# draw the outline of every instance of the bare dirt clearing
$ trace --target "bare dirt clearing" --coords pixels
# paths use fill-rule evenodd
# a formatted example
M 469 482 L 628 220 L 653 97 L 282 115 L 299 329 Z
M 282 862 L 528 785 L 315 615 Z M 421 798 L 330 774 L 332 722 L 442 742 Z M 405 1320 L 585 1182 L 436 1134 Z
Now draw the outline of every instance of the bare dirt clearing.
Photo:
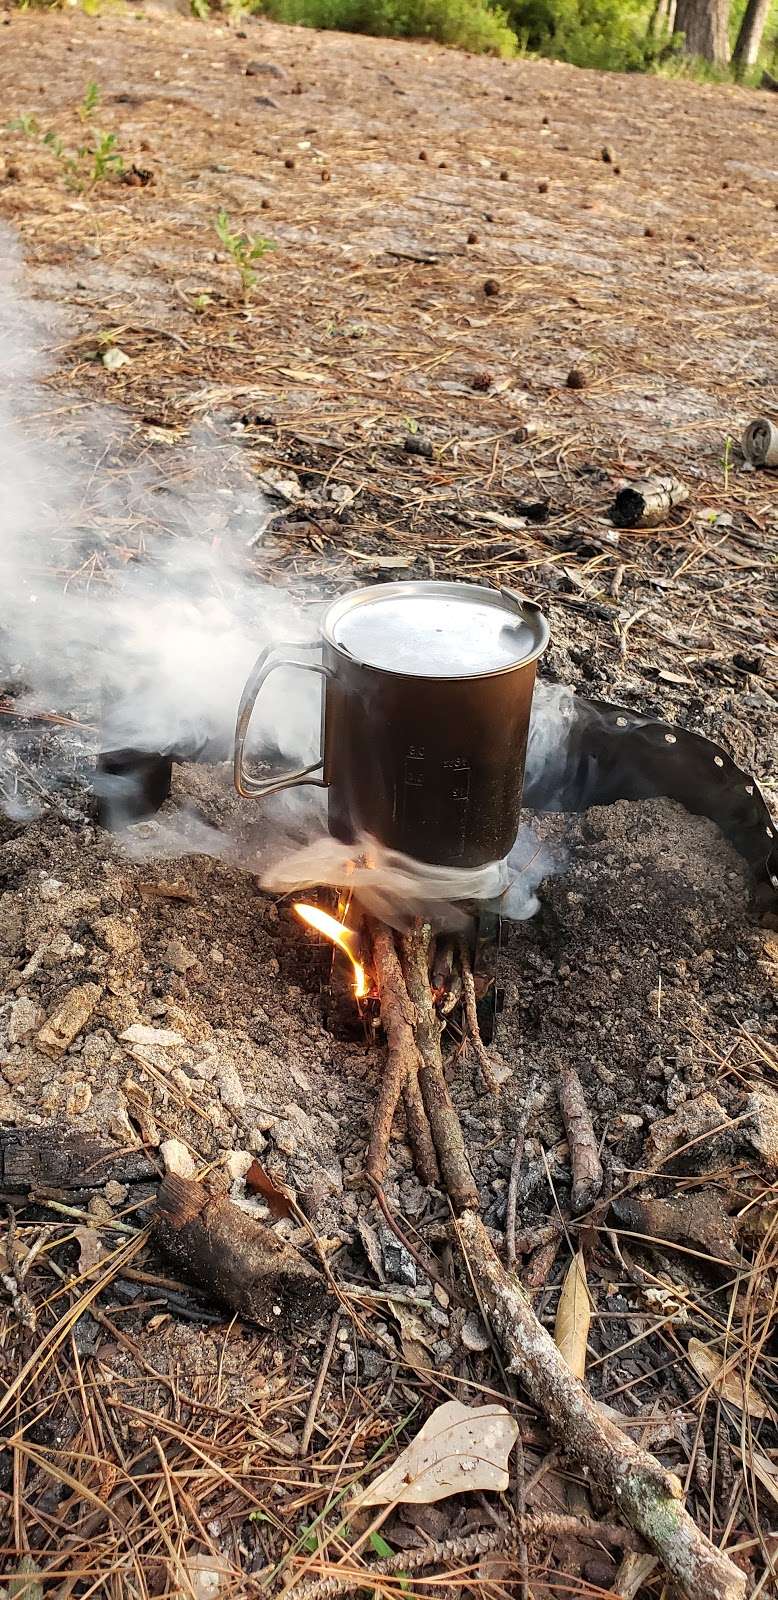
M 237 467 L 265 483 L 254 523 L 237 531 L 256 577 L 288 586 L 305 602 L 378 576 L 454 576 L 516 584 L 543 604 L 553 628 L 545 675 L 696 728 L 726 745 L 769 791 L 774 720 L 769 602 L 778 528 L 775 474 L 745 472 L 735 441 L 750 416 L 778 412 L 778 101 L 763 94 L 464 57 L 435 48 L 296 31 L 250 22 L 234 31 L 154 12 L 136 17 L 7 16 L 0 30 L 3 111 L 79 142 L 77 107 L 91 77 L 103 93 L 96 121 L 151 181 L 69 189 L 56 156 L 23 130 L 3 136 L 0 217 L 21 233 L 32 291 L 61 310 L 45 407 L 29 424 L 53 439 L 78 429 L 81 406 L 120 403 L 129 415 L 133 457 L 185 477 L 189 431 L 218 425 L 225 483 Z M 171 1277 L 141 1230 L 151 1181 L 93 1181 L 32 1201 L 5 1182 L 15 1221 L 4 1250 L 2 1546 L 6 1569 L 43 1572 L 46 1596 L 272 1595 L 343 1560 L 380 1594 L 398 1594 L 398 1577 L 366 1577 L 386 1547 L 365 1540 L 366 1513 L 343 1520 L 345 1491 L 388 1463 L 438 1400 L 505 1397 L 521 1425 L 529 1511 L 606 1515 L 551 1448 L 543 1424 L 503 1374 L 450 1248 L 448 1205 L 417 1183 L 399 1120 L 386 1201 L 447 1286 L 418 1271 L 359 1182 L 381 1051 L 334 1041 L 321 1026 L 314 954 L 285 905 L 260 892 L 248 866 L 260 814 L 234 798 L 225 768 L 179 768 L 175 791 L 208 823 L 244 829 L 247 867 L 209 858 L 139 860 L 94 826 L 81 733 L 18 727 L 1 701 L 10 744 L 44 786 L 41 817 L 0 823 L 0 1118 L 5 1125 L 91 1131 L 143 1150 L 155 1173 L 160 1142 L 177 1137 L 243 1201 L 246 1152 L 297 1198 L 276 1229 L 330 1269 L 342 1300 L 328 1377 L 307 1434 L 305 1419 L 327 1326 L 294 1341 L 232 1322 Z M 710 824 L 653 800 L 534 824 L 563 850 L 535 920 L 509 930 L 499 1050 L 511 1074 L 498 1101 L 484 1094 L 472 1056 L 452 1051 L 451 1077 L 489 1225 L 502 1237 L 514 1137 L 531 1074 L 537 1074 L 520 1195 L 520 1274 L 550 1324 L 574 1244 L 585 1246 L 593 1308 L 586 1369 L 591 1389 L 686 1481 L 692 1511 L 758 1583 L 773 1553 L 775 1360 L 767 1344 L 775 1292 L 775 1131 L 769 1036 L 776 937 L 748 915 L 745 866 Z M 454 1573 L 449 1590 L 485 1597 L 520 1590 L 507 1501 L 464 1498 L 393 1512 L 381 1533 L 393 1550 Z M 553 1083 L 568 1058 L 580 1068 L 615 1198 L 609 1212 L 570 1222 L 570 1168 Z M 528 1554 L 533 1595 L 612 1590 L 622 1548 L 568 1535 L 535 1537 Z M 619 480 L 667 466 L 691 485 L 691 500 L 665 529 L 617 535 L 605 514 Z M 144 552 L 144 519 L 131 499 L 121 515 L 62 553 L 62 581 L 99 586 Z M 213 229 L 222 206 L 234 224 L 274 240 L 246 303 Z M 726 1357 L 741 1404 L 693 1366 L 690 1335 Z M 60 1051 L 46 1046 L 40 1030 L 69 1007 L 83 1023 Z M 100 718 L 92 686 L 64 711 Z M 112 373 L 95 357 L 112 344 L 131 359 Z M 57 751 L 70 786 L 45 788 Z M 482 1534 L 478 1558 L 445 1540 Z M 693 1145 L 679 1160 L 668 1117 Z M 150 847 L 167 814 L 136 832 Z M 123 460 L 107 462 L 121 496 Z M 236 537 L 217 517 L 213 539 Z M 661 1593 L 658 1570 L 640 1592 Z

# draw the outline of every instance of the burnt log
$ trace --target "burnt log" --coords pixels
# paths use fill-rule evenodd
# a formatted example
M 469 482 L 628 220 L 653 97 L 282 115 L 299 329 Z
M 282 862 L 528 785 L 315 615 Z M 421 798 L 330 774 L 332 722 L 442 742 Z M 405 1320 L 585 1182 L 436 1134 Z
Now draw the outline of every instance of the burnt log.
M 148 1182 L 159 1178 L 159 1168 L 142 1149 L 128 1151 L 96 1135 L 74 1130 L 64 1130 L 60 1124 L 52 1123 L 31 1127 L 0 1127 L 0 1190 L 10 1193 L 32 1193 L 39 1196 L 52 1191 L 93 1190 L 101 1188 L 110 1180 L 123 1184 Z
M 200 1183 L 169 1172 L 160 1187 L 152 1223 L 155 1241 L 169 1261 L 199 1292 L 265 1327 L 288 1333 L 308 1327 L 332 1306 L 327 1282 L 317 1269 L 310 1265 L 293 1246 L 282 1240 L 265 1225 L 221 1195 L 214 1196 Z
M 669 473 L 633 483 L 619 490 L 609 512 L 610 517 L 615 526 L 624 529 L 655 527 L 663 524 L 674 507 L 684 504 L 689 498 L 689 488 Z

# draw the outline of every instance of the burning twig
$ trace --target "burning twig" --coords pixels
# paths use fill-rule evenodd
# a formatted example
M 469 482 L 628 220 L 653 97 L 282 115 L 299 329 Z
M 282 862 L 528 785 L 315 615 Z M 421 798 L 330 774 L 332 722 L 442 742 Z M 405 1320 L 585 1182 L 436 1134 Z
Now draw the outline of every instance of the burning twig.
M 415 1011 L 414 1032 L 422 1063 L 419 1073 L 419 1082 L 443 1180 L 455 1210 L 478 1208 L 480 1202 L 465 1148 L 462 1129 L 445 1080 L 440 1044 L 442 1025 L 435 1012 L 429 976 L 431 928 L 417 919 L 410 932 L 401 936 L 402 963 L 406 986 Z
M 414 1030 L 415 1012 L 404 980 L 392 930 L 375 920 L 370 926 L 374 968 L 381 999 L 381 1018 L 387 1040 L 388 1056 L 373 1120 L 366 1164 L 367 1175 L 380 1185 L 384 1179 L 393 1118 L 400 1094 L 404 1092 L 409 1134 L 422 1180 L 429 1183 L 438 1181 L 438 1170 L 432 1138 L 421 1098 L 419 1083 L 420 1056 Z
M 569 1145 L 573 1177 L 572 1196 L 573 1214 L 578 1215 L 590 1208 L 599 1195 L 602 1188 L 604 1176 L 591 1116 L 577 1071 L 570 1064 L 561 1071 L 559 1081 L 559 1101 Z
M 510 1363 L 509 1370 L 517 1374 L 571 1457 L 583 1466 L 605 1499 L 616 1507 L 662 1561 L 686 1600 L 744 1600 L 747 1579 L 724 1552 L 716 1548 L 685 1511 L 681 1481 L 604 1415 L 581 1382 L 571 1372 L 547 1330 L 539 1322 L 522 1287 L 502 1267 L 479 1217 L 466 1210 L 457 1223 L 459 1236 L 472 1278 Z
M 468 1033 L 476 1055 L 486 1087 L 493 1094 L 499 1094 L 499 1083 L 492 1064 L 480 1034 L 474 978 L 467 948 L 464 940 L 459 941 L 459 951 L 464 1007 Z
M 225 1196 L 212 1196 L 201 1183 L 168 1173 L 159 1189 L 153 1227 L 156 1238 L 166 1256 L 189 1281 L 229 1307 L 267 1327 L 305 1327 L 325 1309 L 329 1298 L 326 1281 L 295 1249 L 254 1218 L 231 1203 Z

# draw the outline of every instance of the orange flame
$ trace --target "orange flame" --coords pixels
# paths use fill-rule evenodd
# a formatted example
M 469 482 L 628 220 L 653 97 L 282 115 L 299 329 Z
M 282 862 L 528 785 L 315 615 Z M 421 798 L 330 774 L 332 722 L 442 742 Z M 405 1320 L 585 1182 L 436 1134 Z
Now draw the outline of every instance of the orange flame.
M 353 930 L 349 929 L 319 907 L 303 903 L 295 903 L 294 909 L 298 916 L 342 949 L 350 961 L 354 970 L 355 995 L 358 1000 L 367 995 L 369 987 L 364 967 L 357 958 L 354 947 L 358 945 L 358 936 Z

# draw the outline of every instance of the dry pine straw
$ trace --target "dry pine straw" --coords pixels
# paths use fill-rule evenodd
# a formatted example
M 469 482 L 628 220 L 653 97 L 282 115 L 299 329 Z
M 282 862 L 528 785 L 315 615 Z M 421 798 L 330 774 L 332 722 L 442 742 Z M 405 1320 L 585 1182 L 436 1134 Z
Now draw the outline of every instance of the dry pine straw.
M 0 92 L 9 116 L 29 112 L 76 142 L 75 107 L 92 75 L 103 91 L 100 125 L 116 129 L 124 155 L 155 172 L 149 189 L 104 186 L 79 199 L 67 190 L 52 158 L 17 134 L 4 136 L 0 216 L 20 229 L 34 291 L 62 303 L 67 317 L 45 430 L 66 431 L 82 398 L 122 402 L 134 419 L 138 449 L 163 451 L 193 423 L 217 414 L 250 419 L 234 448 L 255 469 L 298 470 L 319 494 L 314 516 L 278 521 L 253 558 L 261 575 L 342 586 L 380 570 L 484 578 L 525 586 L 549 611 L 556 641 L 548 665 L 561 676 L 639 705 L 679 711 L 764 776 L 771 724 L 762 678 L 765 588 L 775 551 L 776 513 L 767 478 L 726 466 L 724 443 L 751 414 L 776 408 L 766 328 L 775 295 L 775 100 L 741 91 L 583 74 L 547 64 L 473 61 L 432 48 L 322 36 L 248 23 L 245 37 L 173 17 L 13 16 L 2 37 Z M 152 1315 L 165 1315 L 167 1286 L 144 1264 L 143 1237 L 100 1230 L 110 1254 L 86 1276 L 59 1282 L 75 1222 L 20 1222 L 18 1247 L 38 1253 L 16 1305 L 4 1307 L 3 1358 L 14 1384 L 5 1407 L 4 1545 L 19 1560 L 33 1547 L 56 1595 L 187 1593 L 181 1570 L 195 1545 L 232 1575 L 223 1592 L 239 1593 L 252 1566 L 274 1593 L 291 1569 L 325 1568 L 347 1553 L 356 1531 L 338 1531 L 342 1498 L 375 1456 L 446 1394 L 505 1392 L 492 1358 L 473 1358 L 470 1377 L 449 1381 L 400 1360 L 393 1378 L 338 1378 L 326 1384 L 308 1461 L 295 1456 L 321 1351 L 316 1343 L 283 1356 L 256 1330 L 146 1326 L 112 1298 L 111 1279 L 139 1269 Z M 699 1386 L 693 1379 L 687 1418 L 690 1502 L 704 1527 L 757 1555 L 763 1519 L 751 1422 L 708 1393 L 703 1406 L 716 1419 L 710 1453 L 703 1446 Z M 750 1251 L 748 1276 L 733 1275 L 729 1316 L 703 1295 L 691 1309 L 702 1337 L 728 1334 L 741 1372 L 760 1367 L 775 1276 L 775 1224 Z M 666 465 L 693 483 L 692 505 L 670 528 L 613 540 L 601 516 L 618 476 Z M 274 238 L 257 295 L 244 307 L 211 228 L 221 204 L 238 224 Z M 563 1510 L 566 1484 L 535 1421 L 521 1409 L 531 1503 Z M 623 1333 L 633 1357 L 652 1326 L 651 1360 L 690 1380 L 670 1314 Z M 110 548 L 85 563 L 93 582 L 140 545 L 143 530 L 129 516 Z M 112 377 L 91 361 L 98 333 L 111 328 L 133 362 Z M 549 498 L 547 524 L 506 527 L 483 516 L 516 516 L 517 501 Z M 727 1173 L 757 1212 L 764 1206 L 748 1163 Z M 362 1338 L 375 1324 L 375 1301 L 359 1296 L 347 1304 Z M 432 460 L 402 452 L 409 430 L 433 442 Z M 275 63 L 285 77 L 245 76 L 248 59 Z M 532 1549 L 530 1581 L 542 1593 L 545 1552 Z M 619 174 L 598 159 L 603 142 L 619 149 Z M 306 1553 L 304 1532 L 319 1517 L 320 1550 Z M 356 492 L 352 507 L 339 513 L 332 487 Z M 580 391 L 564 383 L 574 365 L 588 378 Z M 206 291 L 212 305 L 195 317 L 192 300 Z M 529 417 L 538 431 L 524 443 L 517 432 Z M 582 1565 L 563 1546 L 556 1564 Z

